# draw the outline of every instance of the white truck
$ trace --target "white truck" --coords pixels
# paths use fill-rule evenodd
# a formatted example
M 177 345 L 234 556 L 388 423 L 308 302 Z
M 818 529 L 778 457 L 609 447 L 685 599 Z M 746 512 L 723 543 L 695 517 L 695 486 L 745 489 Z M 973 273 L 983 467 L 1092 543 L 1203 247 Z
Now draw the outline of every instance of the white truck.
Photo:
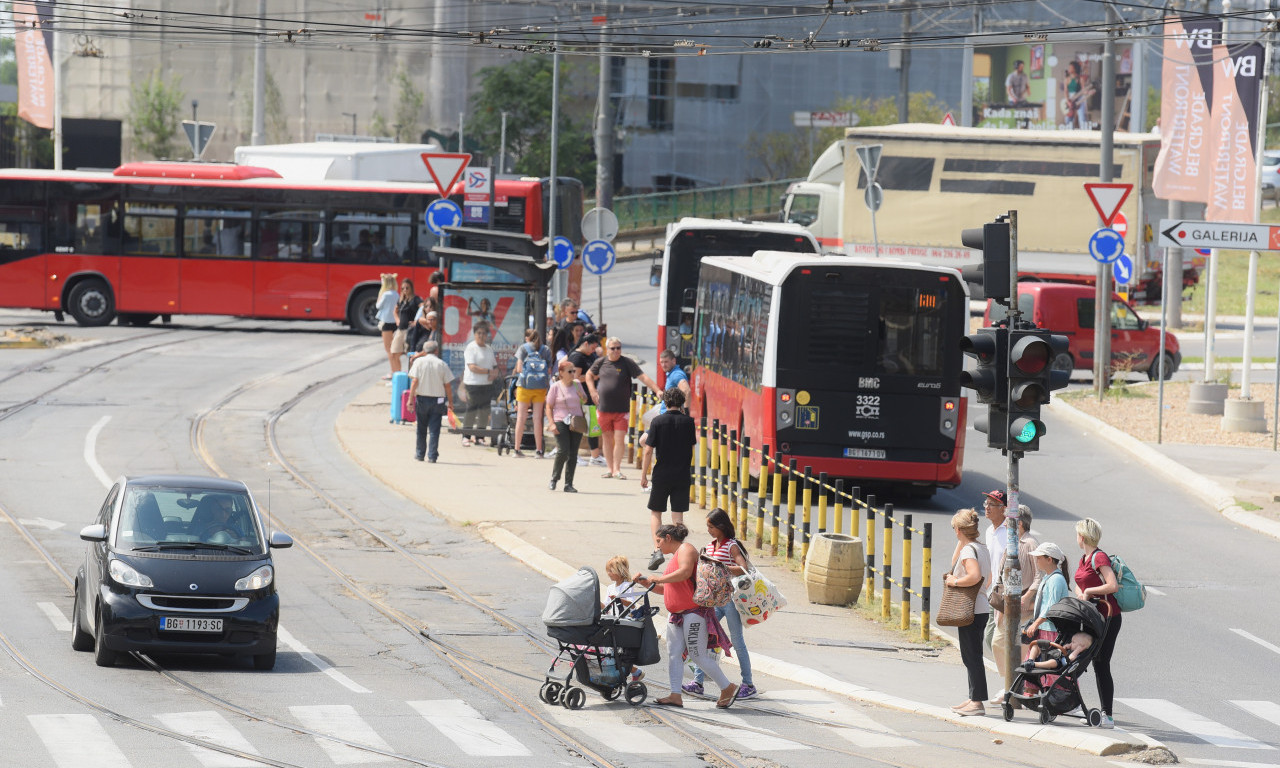
M 234 150 L 234 160 L 237 165 L 264 167 L 275 171 L 285 178 L 303 181 L 328 180 L 348 180 L 434 183 L 421 157 L 422 153 L 438 153 L 443 151 L 437 144 L 410 144 L 352 141 L 320 141 L 274 145 L 240 146 Z
M 791 184 L 783 200 L 782 220 L 808 227 L 825 250 L 857 255 L 875 255 L 871 215 L 864 201 L 866 177 L 852 149 L 859 145 L 883 145 L 876 182 L 883 187 L 883 203 L 876 215 L 876 237 L 880 256 L 955 267 L 980 262 L 980 255 L 960 244 L 961 230 L 977 227 L 1010 210 L 1018 211 L 1019 273 L 1035 279 L 1093 283 L 1098 265 L 1088 253 L 1088 241 L 1101 222 L 1082 184 L 1099 180 L 1100 133 L 1095 131 L 1050 131 L 969 128 L 924 124 L 854 127 L 819 156 L 806 180 Z M 1161 251 L 1153 244 L 1153 231 L 1166 211 L 1166 203 L 1156 198 L 1151 187 L 1154 160 L 1159 148 L 1158 135 L 1117 132 L 1114 139 L 1113 181 L 1134 186 L 1121 208 L 1122 220 L 1115 225 L 1125 237 L 1125 253 L 1132 257 L 1137 280 L 1132 289 L 1139 297 L 1159 297 Z M 1204 260 L 1188 250 L 1184 262 L 1183 285 L 1194 284 Z

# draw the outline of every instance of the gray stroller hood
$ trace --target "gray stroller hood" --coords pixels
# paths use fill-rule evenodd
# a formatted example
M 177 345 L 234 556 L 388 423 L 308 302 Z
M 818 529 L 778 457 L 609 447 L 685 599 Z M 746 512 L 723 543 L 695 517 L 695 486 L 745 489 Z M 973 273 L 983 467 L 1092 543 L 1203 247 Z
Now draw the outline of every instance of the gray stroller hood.
M 583 566 L 572 576 L 554 585 L 550 590 L 542 618 L 545 625 L 550 628 L 559 627 L 590 627 L 599 623 L 601 609 L 599 595 L 599 581 L 596 573 L 591 567 Z

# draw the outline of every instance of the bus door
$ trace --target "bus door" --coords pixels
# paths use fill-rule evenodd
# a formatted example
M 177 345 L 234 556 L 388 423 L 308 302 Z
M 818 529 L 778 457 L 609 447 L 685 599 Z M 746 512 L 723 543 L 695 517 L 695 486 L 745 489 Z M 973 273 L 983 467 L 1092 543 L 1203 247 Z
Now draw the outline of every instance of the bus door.
M 181 311 L 180 265 L 176 248 L 176 206 L 146 202 L 125 202 L 122 223 L 113 222 L 118 216 L 114 202 L 109 205 L 89 203 L 77 205 L 77 250 L 89 254 L 110 252 L 113 231 L 119 231 L 120 272 L 116 295 L 118 311 L 163 314 Z
M 254 279 L 250 245 L 252 217 L 250 209 L 227 206 L 191 206 L 186 209 L 182 224 L 180 274 L 182 283 L 181 308 L 184 313 L 248 316 L 254 313 Z
M 0 282 L 0 305 L 18 307 L 33 307 L 58 306 L 49 303 L 42 295 L 47 281 L 45 275 L 44 239 L 45 233 L 44 216 L 41 209 L 32 207 L 0 207 L 0 266 L 4 266 L 7 278 Z
M 323 217 L 321 211 L 282 210 L 260 212 L 257 228 L 257 258 L 254 263 L 254 315 L 261 317 L 304 318 L 332 318 L 327 309 L 329 274 Z

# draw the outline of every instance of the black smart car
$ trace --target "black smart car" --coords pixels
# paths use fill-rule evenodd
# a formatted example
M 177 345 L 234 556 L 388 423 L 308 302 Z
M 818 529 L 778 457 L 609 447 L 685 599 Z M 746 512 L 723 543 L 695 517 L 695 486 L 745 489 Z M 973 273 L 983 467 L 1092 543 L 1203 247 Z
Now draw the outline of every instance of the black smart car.
M 84 562 L 76 575 L 71 644 L 76 651 L 94 651 L 98 666 L 112 666 L 120 652 L 217 654 L 251 656 L 256 669 L 270 670 L 275 664 L 279 606 L 271 549 L 291 547 L 293 539 L 281 532 L 266 533 L 249 490 L 242 482 L 216 478 L 184 476 L 121 477 L 111 488 L 94 522 L 79 533 L 89 544 Z

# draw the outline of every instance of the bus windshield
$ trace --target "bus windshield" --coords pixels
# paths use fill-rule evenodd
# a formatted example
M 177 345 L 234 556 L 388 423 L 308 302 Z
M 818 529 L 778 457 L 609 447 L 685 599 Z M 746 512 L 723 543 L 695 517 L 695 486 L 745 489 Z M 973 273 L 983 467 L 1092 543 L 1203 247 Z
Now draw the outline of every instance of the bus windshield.
M 757 251 L 765 250 L 807 253 L 816 253 L 809 238 L 795 234 L 744 229 L 710 228 L 706 229 L 686 229 L 679 232 L 670 244 L 667 279 L 666 312 L 666 326 L 679 326 L 681 319 L 681 310 L 686 291 L 691 291 L 697 288 L 701 260 L 709 256 L 750 256 Z

